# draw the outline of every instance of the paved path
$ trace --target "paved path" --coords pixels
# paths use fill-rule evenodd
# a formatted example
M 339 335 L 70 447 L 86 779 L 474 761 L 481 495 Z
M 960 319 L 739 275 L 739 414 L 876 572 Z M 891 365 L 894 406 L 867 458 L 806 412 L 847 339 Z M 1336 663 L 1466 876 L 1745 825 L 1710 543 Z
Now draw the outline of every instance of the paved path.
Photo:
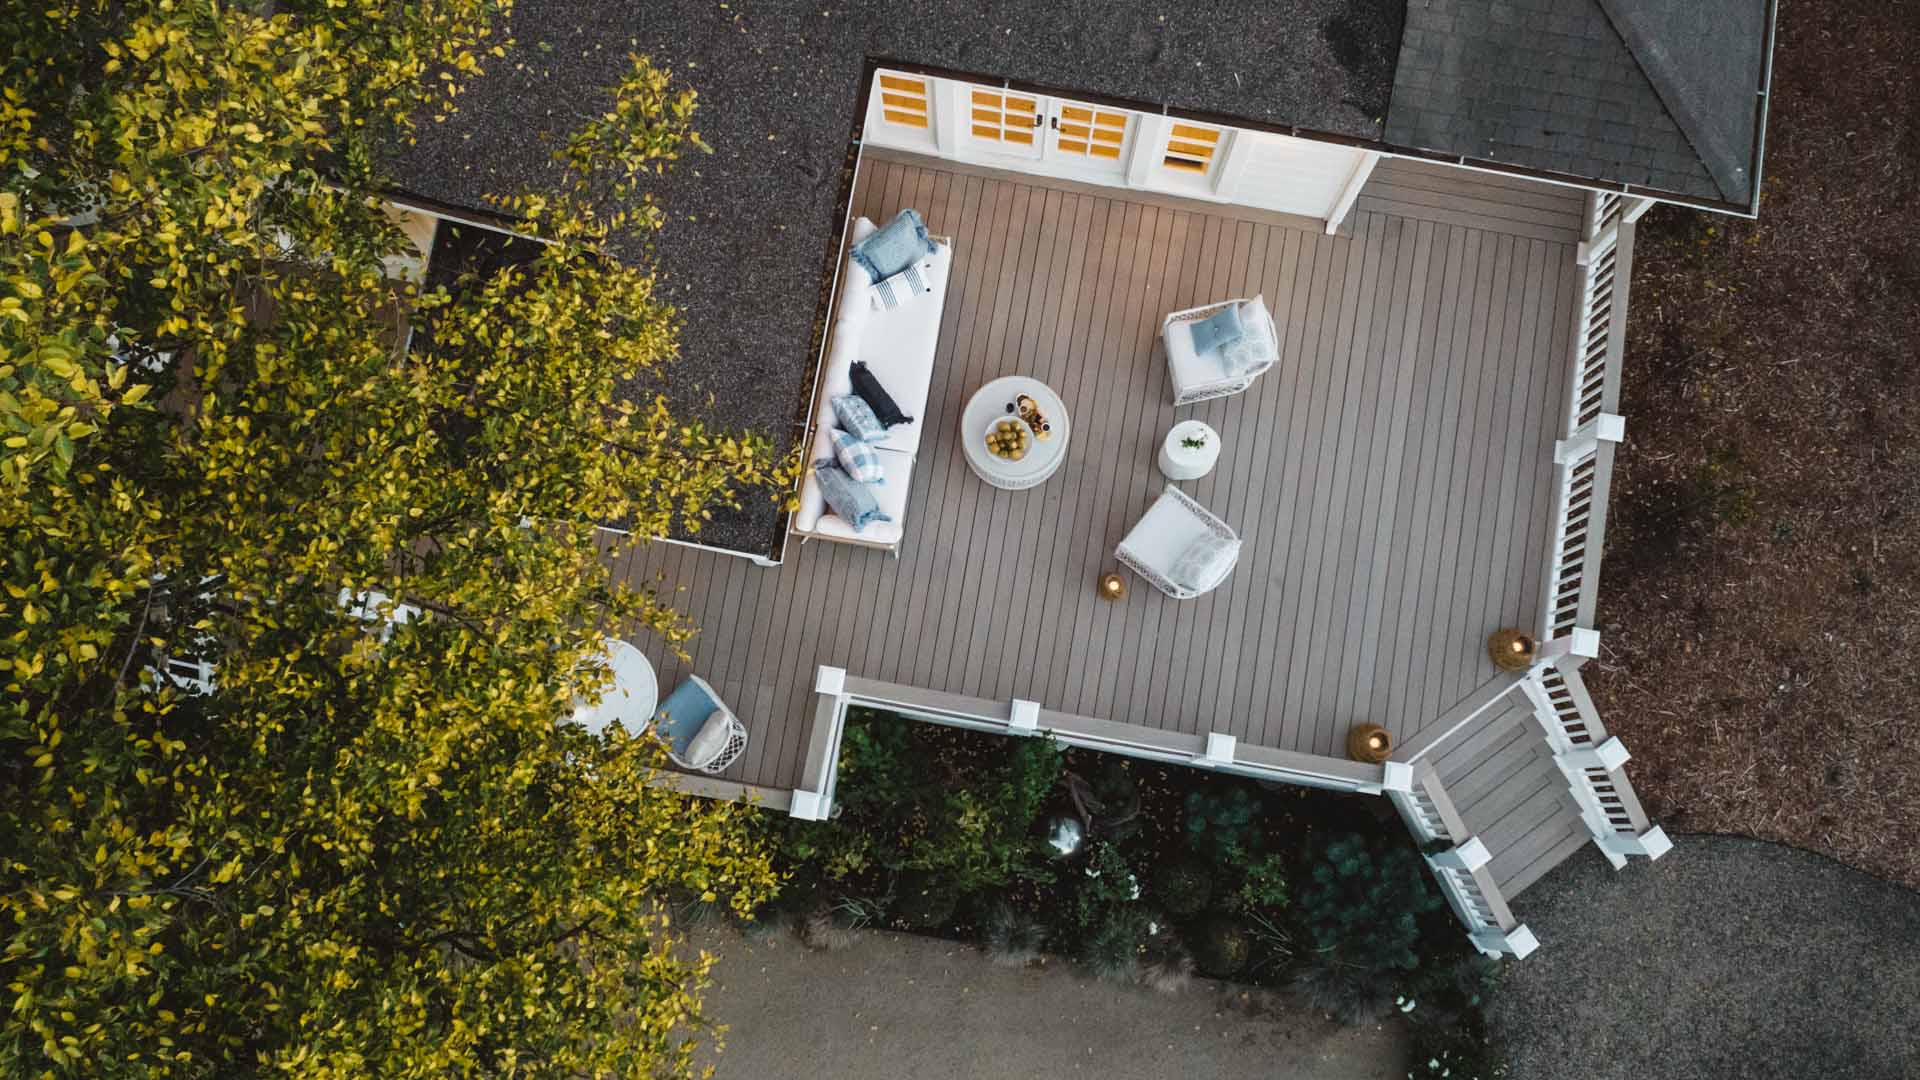
M 1185 1077 L 1315 1080 L 1372 1080 L 1404 1076 L 1403 1041 L 1398 1028 L 1347 1029 L 1299 1012 L 1254 1017 L 1230 1008 L 1220 989 L 1203 981 L 1184 994 L 1172 995 L 1091 981 L 1055 963 L 1046 969 L 1011 970 L 993 965 L 974 949 L 910 935 L 871 934 L 843 953 L 813 953 L 790 938 L 751 944 L 729 931 L 707 930 L 698 937 L 721 958 L 708 1002 L 710 1016 L 731 1026 L 723 1053 L 713 1060 L 721 1079 L 819 1076 L 860 1080 L 1089 1076 L 1109 1080 Z
M 1508 1038 L 1515 1080 L 1683 1078 L 1761 1080 L 1920 1078 L 1920 895 L 1805 852 L 1763 842 L 1727 837 L 1685 837 L 1658 863 L 1637 860 L 1616 874 L 1591 847 L 1551 873 L 1515 902 L 1514 911 L 1543 942 L 1539 952 L 1512 968 L 1495 1000 L 1495 1024 Z

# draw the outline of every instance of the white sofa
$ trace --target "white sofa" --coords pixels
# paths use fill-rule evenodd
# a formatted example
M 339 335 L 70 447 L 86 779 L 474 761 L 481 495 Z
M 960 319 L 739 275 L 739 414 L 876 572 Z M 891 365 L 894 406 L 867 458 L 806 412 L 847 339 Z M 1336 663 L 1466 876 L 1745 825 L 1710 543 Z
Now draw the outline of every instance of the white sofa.
M 869 275 L 849 257 L 844 264 L 827 353 L 816 386 L 806 466 L 789 531 L 803 539 L 820 539 L 888 550 L 897 555 L 908 512 L 908 493 L 916 455 L 929 418 L 926 414 L 952 255 L 950 240 L 936 237 L 937 250 L 931 257 L 933 291 L 892 310 L 874 310 Z M 858 533 L 827 508 L 810 467 L 818 460 L 834 456 L 829 432 L 836 426 L 830 403 L 835 397 L 851 393 L 851 367 L 862 360 L 902 411 L 914 420 L 888 429 L 885 439 L 876 445 L 886 479 L 873 487 L 879 505 L 890 521 L 872 523 Z M 874 223 L 863 217 L 856 220 L 849 234 L 849 247 L 876 230 Z

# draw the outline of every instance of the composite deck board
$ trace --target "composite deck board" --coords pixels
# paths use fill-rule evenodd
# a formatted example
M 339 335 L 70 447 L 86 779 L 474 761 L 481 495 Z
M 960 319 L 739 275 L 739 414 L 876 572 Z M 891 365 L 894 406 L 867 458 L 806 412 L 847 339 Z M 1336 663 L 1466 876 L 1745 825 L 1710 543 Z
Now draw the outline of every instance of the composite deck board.
M 849 214 L 881 221 L 911 204 L 956 247 L 900 556 L 827 542 L 791 543 L 775 569 L 683 545 L 651 544 L 609 560 L 631 582 L 652 582 L 699 627 L 683 661 L 650 635 L 623 628 L 655 662 L 665 691 L 691 672 L 707 678 L 749 726 L 750 748 L 727 777 L 776 789 L 797 785 L 813 715 L 816 666 L 973 697 L 1034 699 L 1049 709 L 1178 733 L 1230 732 L 1249 745 L 1333 755 L 1350 724 L 1379 721 L 1408 743 L 1497 676 L 1482 648 L 1489 630 L 1536 616 L 1552 511 L 1552 442 L 1567 392 L 1578 197 L 1405 163 L 1383 164 L 1341 236 L 1190 201 L 1131 199 L 1125 191 L 1029 183 L 1015 175 L 889 159 L 860 162 Z M 1165 485 L 1154 459 L 1167 428 L 1187 417 L 1209 422 L 1223 439 L 1216 469 L 1182 488 L 1230 522 L 1246 543 L 1226 584 L 1199 600 L 1175 602 L 1133 577 L 1125 601 L 1107 604 L 1091 592 L 1115 545 Z M 986 380 L 1031 373 L 1062 395 L 1072 427 L 1066 462 L 1048 482 L 1022 493 L 980 483 L 963 461 L 957 419 L 967 398 Z M 1166 312 L 1255 293 L 1264 296 L 1280 330 L 1279 362 L 1246 392 L 1175 410 L 1159 330 Z M 1554 844 L 1552 833 L 1513 823 L 1514 842 Z

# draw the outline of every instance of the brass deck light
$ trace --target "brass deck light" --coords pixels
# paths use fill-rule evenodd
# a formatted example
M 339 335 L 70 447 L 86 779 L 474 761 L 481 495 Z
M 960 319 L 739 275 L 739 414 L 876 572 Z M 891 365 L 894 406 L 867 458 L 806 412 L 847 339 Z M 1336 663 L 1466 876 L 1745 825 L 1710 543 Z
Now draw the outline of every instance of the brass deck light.
M 1496 666 L 1505 671 L 1523 671 L 1530 667 L 1537 651 L 1534 639 L 1517 629 L 1503 628 L 1490 635 L 1487 645 L 1489 657 Z
M 1103 599 L 1111 601 L 1118 601 L 1125 598 L 1127 590 L 1124 578 L 1118 572 L 1108 572 L 1101 575 L 1097 584 L 1097 593 Z
M 1370 723 L 1358 725 L 1350 729 L 1347 740 L 1347 755 L 1354 760 L 1372 764 L 1384 763 L 1392 753 L 1393 741 L 1391 733 L 1379 725 Z

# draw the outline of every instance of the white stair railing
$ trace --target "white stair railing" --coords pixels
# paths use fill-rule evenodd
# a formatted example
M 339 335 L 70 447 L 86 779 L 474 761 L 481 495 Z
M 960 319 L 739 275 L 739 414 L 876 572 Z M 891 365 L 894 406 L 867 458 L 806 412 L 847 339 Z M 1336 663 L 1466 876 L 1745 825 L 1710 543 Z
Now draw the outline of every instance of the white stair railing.
M 1468 932 L 1476 947 L 1486 955 L 1528 956 L 1539 944 L 1529 929 L 1513 917 L 1488 868 L 1491 856 L 1481 839 L 1469 834 L 1430 762 L 1420 762 L 1401 774 L 1404 780 L 1396 787 L 1391 781 L 1384 790 L 1423 849 L 1445 844 L 1445 849 L 1423 855 L 1449 905 Z
M 1577 671 L 1586 657 L 1566 656 L 1536 666 L 1523 683 L 1561 772 L 1595 842 L 1617 869 L 1629 854 L 1657 859 L 1672 847 L 1662 828 L 1651 825 L 1623 769 L 1630 756 L 1621 740 L 1608 736 Z

